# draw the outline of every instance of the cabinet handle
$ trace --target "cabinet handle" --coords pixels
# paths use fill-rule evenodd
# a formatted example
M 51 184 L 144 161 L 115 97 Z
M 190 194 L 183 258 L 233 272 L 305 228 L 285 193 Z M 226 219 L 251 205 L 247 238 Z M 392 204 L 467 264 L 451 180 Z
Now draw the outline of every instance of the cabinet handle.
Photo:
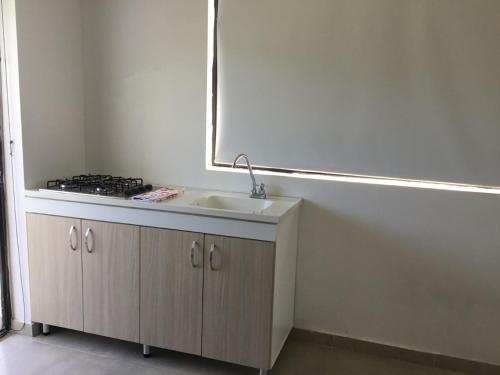
M 216 247 L 215 243 L 214 245 L 213 243 L 210 248 L 209 255 L 209 259 L 210 269 L 211 271 L 215 271 L 216 269 L 213 264 L 213 255 L 215 251 Z
M 69 241 L 70 247 L 73 251 L 77 251 L 78 241 L 77 235 L 75 238 L 76 244 L 73 244 L 73 235 L 78 233 L 77 232 L 76 228 L 73 224 L 70 228 L 69 233 Z
M 195 249 L 198 245 L 198 243 L 197 241 L 193 241 L 191 246 L 190 257 L 191 264 L 193 268 L 196 268 L 200 266 L 195 263 Z
M 93 244 L 94 240 L 93 236 L 93 232 L 91 228 L 88 228 L 85 234 L 85 245 L 88 253 L 92 253 L 93 251 Z M 92 236 L 92 245 L 90 248 L 88 242 L 89 236 Z

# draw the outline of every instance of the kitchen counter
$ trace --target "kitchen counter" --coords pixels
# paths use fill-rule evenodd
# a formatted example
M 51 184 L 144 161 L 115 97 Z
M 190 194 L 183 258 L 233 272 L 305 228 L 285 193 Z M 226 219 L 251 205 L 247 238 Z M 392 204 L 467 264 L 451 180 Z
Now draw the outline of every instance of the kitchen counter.
M 25 202 L 26 212 L 63 216 L 122 223 L 207 233 L 270 241 L 275 241 L 277 234 L 277 226 L 289 213 L 295 211 L 301 204 L 301 198 L 275 197 L 271 196 L 267 199 L 273 202 L 272 206 L 260 212 L 240 211 L 195 206 L 190 204 L 197 199 L 213 195 L 222 195 L 227 197 L 248 198 L 248 194 L 240 193 L 233 193 L 176 187 L 180 192 L 176 198 L 158 203 L 148 203 L 111 197 L 69 193 L 57 191 L 40 191 L 36 189 L 25 191 Z

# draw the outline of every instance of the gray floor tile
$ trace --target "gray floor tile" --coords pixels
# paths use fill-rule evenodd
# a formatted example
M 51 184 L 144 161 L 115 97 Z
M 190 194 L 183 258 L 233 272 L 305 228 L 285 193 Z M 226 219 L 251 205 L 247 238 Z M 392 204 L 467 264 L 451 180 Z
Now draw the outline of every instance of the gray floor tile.
M 402 374 L 407 375 L 464 375 L 455 372 L 451 372 L 429 367 L 397 360 L 343 350 L 332 348 L 332 353 L 328 356 L 325 373 L 331 374 L 354 375 L 398 375 Z
M 48 337 L 41 336 L 34 338 L 12 334 L 0 342 L 0 375 L 137 375 L 234 375 L 259 374 L 256 370 L 240 366 L 232 365 L 175 352 L 153 348 L 152 357 L 148 359 L 143 359 L 141 345 L 114 340 L 67 330 L 56 330 Z M 385 358 L 342 350 L 318 344 L 298 341 L 288 341 L 271 374 L 276 375 L 421 375 L 461 375 L 456 373 Z

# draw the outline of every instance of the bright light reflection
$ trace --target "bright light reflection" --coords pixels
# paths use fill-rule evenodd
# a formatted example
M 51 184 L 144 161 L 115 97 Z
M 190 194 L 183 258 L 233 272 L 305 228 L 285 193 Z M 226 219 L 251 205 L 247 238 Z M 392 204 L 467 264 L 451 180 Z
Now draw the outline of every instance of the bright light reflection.
M 208 21 L 207 44 L 207 91 L 206 114 L 206 168 L 209 169 L 212 167 L 212 138 L 213 134 L 212 119 L 212 73 L 214 42 L 214 32 L 215 10 L 214 0 L 208 0 Z

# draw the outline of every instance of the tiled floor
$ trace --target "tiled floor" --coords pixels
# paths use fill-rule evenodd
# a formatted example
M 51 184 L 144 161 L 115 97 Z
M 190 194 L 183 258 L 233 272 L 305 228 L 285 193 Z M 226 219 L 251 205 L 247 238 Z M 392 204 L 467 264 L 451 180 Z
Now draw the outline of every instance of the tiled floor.
M 145 360 L 142 356 L 142 347 L 138 345 L 65 330 L 60 330 L 47 337 L 41 336 L 34 338 L 12 334 L 0 341 L 0 375 L 109 375 L 113 374 L 122 375 L 182 375 L 209 374 L 213 375 L 258 374 L 257 370 L 222 363 L 164 350 L 153 349 L 151 358 Z M 298 341 L 289 341 L 281 355 L 271 375 L 320 375 L 324 374 L 339 375 L 461 375 L 456 372 L 451 372 L 369 355 L 351 352 L 321 345 Z

